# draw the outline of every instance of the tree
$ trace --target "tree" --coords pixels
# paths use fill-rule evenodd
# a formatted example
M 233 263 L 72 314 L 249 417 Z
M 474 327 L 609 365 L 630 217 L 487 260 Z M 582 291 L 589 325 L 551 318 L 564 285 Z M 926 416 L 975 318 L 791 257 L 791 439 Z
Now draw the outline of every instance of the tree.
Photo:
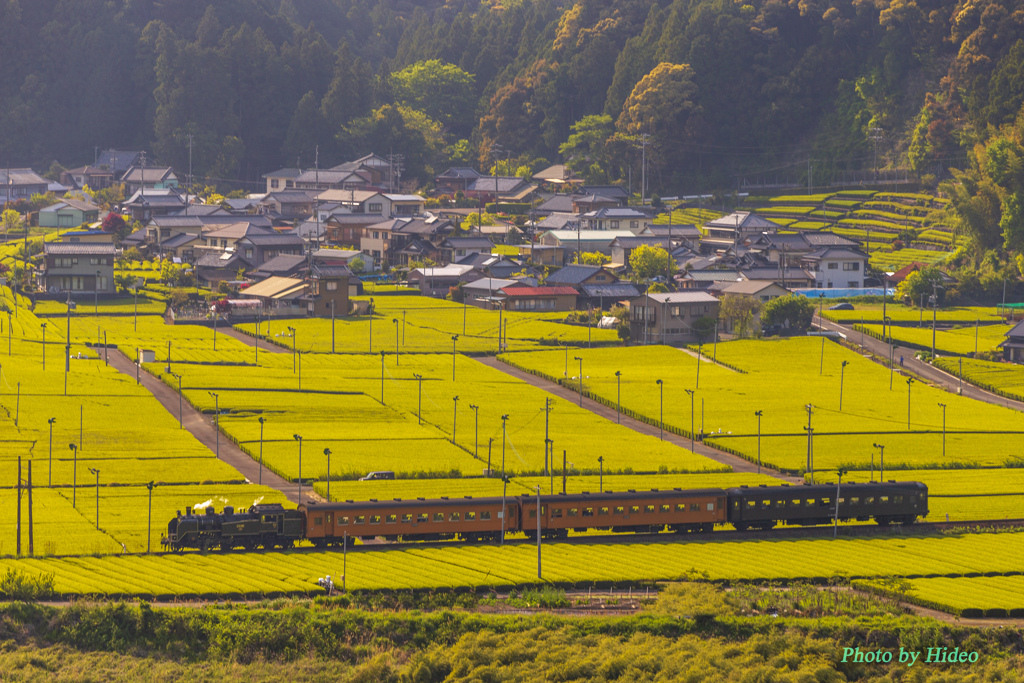
M 129 225 L 120 214 L 110 211 L 103 221 L 101 226 L 104 231 L 113 234 L 116 242 L 122 241 L 129 233 Z
M 20 231 L 23 225 L 23 220 L 21 214 L 17 211 L 13 209 L 5 209 L 0 216 L 0 223 L 3 227 L 5 239 L 11 231 Z
M 752 297 L 726 294 L 721 300 L 720 317 L 731 324 L 733 331 L 740 339 L 753 332 L 756 337 L 759 330 L 754 329 L 753 322 L 755 317 L 760 314 L 763 307 L 762 303 Z
M 572 132 L 567 141 L 559 146 L 559 151 L 573 171 L 584 178 L 589 183 L 604 183 L 608 181 L 608 160 L 605 144 L 614 131 L 612 117 L 607 115 L 591 115 L 583 118 L 572 125 Z
M 682 147 L 688 136 L 687 126 L 690 116 L 700 111 L 700 106 L 696 104 L 697 86 L 693 83 L 694 71 L 688 64 L 674 64 L 662 62 L 641 79 L 627 99 L 616 123 L 617 128 L 622 132 L 632 135 L 647 133 L 654 137 L 655 148 L 666 156 L 680 154 Z
M 933 266 L 911 272 L 899 285 L 897 289 L 897 297 L 909 301 L 912 305 L 916 305 L 923 299 L 927 304 L 931 295 L 936 291 L 938 292 L 940 306 L 943 298 L 944 284 L 942 272 L 937 268 Z M 937 291 L 933 285 L 938 285 Z
M 762 316 L 762 324 L 767 327 L 779 325 L 794 333 L 801 333 L 806 331 L 811 325 L 815 311 L 814 303 L 806 297 L 794 294 L 773 299 L 764 305 Z
M 600 252 L 584 252 L 574 254 L 574 263 L 586 265 L 603 265 L 610 262 L 610 257 Z
M 645 281 L 657 276 L 669 277 L 675 270 L 677 266 L 665 248 L 648 245 L 641 245 L 632 251 L 629 258 L 629 264 L 635 280 Z
M 471 131 L 475 113 L 477 96 L 474 76 L 457 66 L 436 59 L 415 63 L 398 72 L 391 74 L 391 83 L 396 100 L 408 107 L 422 112 L 432 119 L 439 122 L 460 137 L 466 137 Z

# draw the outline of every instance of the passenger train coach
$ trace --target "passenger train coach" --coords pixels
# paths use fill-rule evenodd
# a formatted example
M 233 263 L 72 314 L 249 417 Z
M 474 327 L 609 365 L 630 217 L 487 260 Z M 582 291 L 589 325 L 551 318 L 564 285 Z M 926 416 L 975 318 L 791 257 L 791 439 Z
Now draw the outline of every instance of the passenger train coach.
M 769 529 L 777 525 L 814 525 L 831 523 L 833 519 L 909 524 L 928 514 L 927 487 L 920 482 L 848 483 L 841 487 L 837 511 L 835 485 L 759 486 L 727 489 L 662 490 L 543 495 L 534 495 L 498 497 L 374 500 L 300 504 L 297 510 L 288 510 L 279 505 L 258 505 L 238 514 L 231 507 L 218 514 L 210 507 L 203 515 L 179 514 L 170 523 L 162 542 L 169 550 L 287 547 L 304 538 L 321 548 L 342 543 L 345 538 L 366 540 L 381 537 L 389 541 L 442 540 L 485 541 L 498 539 L 504 534 L 524 533 L 528 538 L 565 538 L 570 530 L 581 532 L 592 530 L 641 533 L 674 532 L 711 532 L 716 525 L 732 524 L 737 530 Z

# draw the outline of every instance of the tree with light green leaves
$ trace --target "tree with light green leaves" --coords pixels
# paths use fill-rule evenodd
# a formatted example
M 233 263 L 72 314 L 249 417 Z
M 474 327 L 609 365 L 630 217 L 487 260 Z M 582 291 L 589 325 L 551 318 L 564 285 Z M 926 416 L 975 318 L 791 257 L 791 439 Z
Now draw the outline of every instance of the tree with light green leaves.
M 0 223 L 3 227 L 5 239 L 11 231 L 17 231 L 21 229 L 23 225 L 23 220 L 21 214 L 17 211 L 13 209 L 5 209 L 0 216 Z
M 670 277 L 677 270 L 677 265 L 665 248 L 648 245 L 641 245 L 632 251 L 629 257 L 629 265 L 635 281 L 648 281 L 656 276 Z
M 589 183 L 600 184 L 608 181 L 608 160 L 606 143 L 615 131 L 611 115 L 591 115 L 579 120 L 571 126 L 572 133 L 566 142 L 559 146 L 559 151 L 570 168 Z
M 419 111 L 457 133 L 461 137 L 468 137 L 475 117 L 477 95 L 474 76 L 457 66 L 438 60 L 428 60 L 415 63 L 391 75 L 391 84 L 397 101 L 405 106 Z

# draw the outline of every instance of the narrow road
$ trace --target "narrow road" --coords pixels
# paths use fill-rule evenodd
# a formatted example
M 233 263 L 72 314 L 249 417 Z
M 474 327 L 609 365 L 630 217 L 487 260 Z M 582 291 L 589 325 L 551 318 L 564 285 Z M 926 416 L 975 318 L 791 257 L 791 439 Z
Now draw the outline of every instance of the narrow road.
M 951 393 L 957 393 L 961 383 L 958 377 L 932 365 L 916 358 L 917 350 L 896 345 L 893 352 L 894 363 L 897 364 L 897 372 L 904 375 L 906 370 Z M 820 328 L 844 334 L 849 342 L 857 345 L 878 357 L 887 359 L 889 355 L 889 347 L 887 343 L 856 331 L 851 327 L 824 320 L 815 315 L 815 322 Z M 964 381 L 961 395 L 980 401 L 1017 410 L 1024 411 L 1024 402 L 1002 397 Z M 903 358 L 903 368 L 898 365 L 900 356 Z
M 258 462 L 244 452 L 224 435 L 219 440 L 219 459 L 234 468 L 251 483 L 261 483 L 283 493 L 290 502 L 300 503 L 298 484 L 288 481 L 266 468 L 261 468 Z M 205 416 L 185 401 L 181 401 L 182 426 L 213 453 L 218 451 L 218 439 L 214 416 Z M 179 397 L 176 391 L 143 369 L 139 375 L 141 385 L 153 394 L 159 403 L 177 419 L 179 414 Z M 134 378 L 136 374 L 136 365 L 120 351 L 111 350 L 109 354 L 109 364 L 122 373 Z M 315 494 L 309 486 L 303 486 L 302 491 L 302 502 L 323 500 L 319 495 Z
M 571 402 L 579 404 L 579 395 L 576 391 L 510 366 L 492 357 L 482 357 L 474 359 L 479 362 Z M 730 467 L 737 473 L 758 473 L 758 465 L 737 456 L 718 450 L 699 442 L 695 442 L 693 452 Z M 625 415 L 621 415 L 620 424 L 639 433 L 657 437 L 661 431 L 659 427 L 639 421 Z M 589 399 L 584 398 L 582 404 L 584 408 L 609 421 L 615 422 L 618 414 L 615 409 Z M 802 484 L 804 480 L 800 477 L 786 475 L 762 466 L 760 472 L 777 478 L 785 482 Z M 665 431 L 664 440 L 675 445 L 690 450 L 690 439 Z
M 255 337 L 243 333 L 229 326 L 222 327 L 224 328 L 219 328 L 217 333 L 232 337 L 251 347 L 256 347 L 257 341 Z M 265 340 L 262 340 L 259 344 L 259 351 L 268 351 L 272 353 L 292 353 L 289 350 Z

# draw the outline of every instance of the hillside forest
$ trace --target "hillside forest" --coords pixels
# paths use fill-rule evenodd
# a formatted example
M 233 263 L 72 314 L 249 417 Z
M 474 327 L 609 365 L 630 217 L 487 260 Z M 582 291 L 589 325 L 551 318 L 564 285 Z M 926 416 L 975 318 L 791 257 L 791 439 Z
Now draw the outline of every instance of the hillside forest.
M 100 148 L 146 149 L 160 162 L 222 186 L 258 189 L 261 174 L 286 166 L 325 168 L 369 152 L 403 154 L 403 179 L 428 189 L 433 175 L 454 164 L 519 175 L 562 160 L 591 183 L 622 182 L 638 187 L 641 155 L 647 158 L 651 192 L 731 192 L 746 175 L 778 171 L 822 185 L 850 170 L 905 168 L 928 186 L 950 178 L 951 218 L 975 246 L 976 260 L 992 249 L 1016 251 L 1024 245 L 1024 33 L 1022 0 L 749 0 L 577 0 L 455 0 L 412 3 L 407 0 L 226 0 L 213 4 L 190 0 L 0 0 L 0 163 L 48 168 L 54 160 L 67 167 L 90 163 Z

